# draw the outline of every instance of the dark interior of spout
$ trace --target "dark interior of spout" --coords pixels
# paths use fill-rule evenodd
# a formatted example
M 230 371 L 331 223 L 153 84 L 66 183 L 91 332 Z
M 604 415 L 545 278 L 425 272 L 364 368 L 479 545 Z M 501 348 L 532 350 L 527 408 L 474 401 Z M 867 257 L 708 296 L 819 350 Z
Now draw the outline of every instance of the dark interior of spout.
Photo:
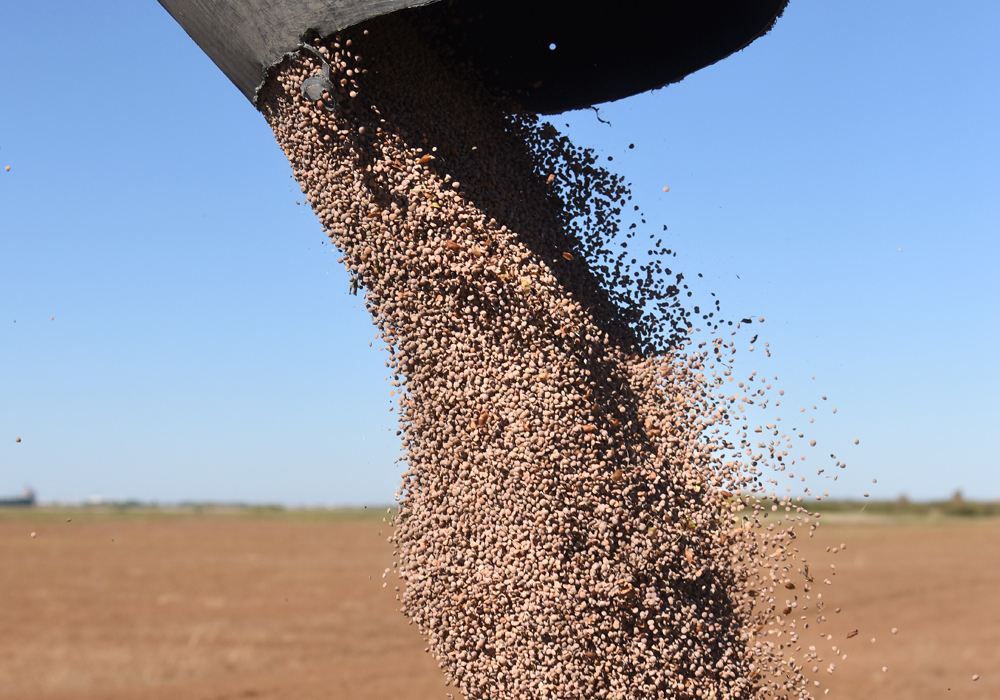
M 660 0 L 652 2 L 602 3 L 573 0 L 508 0 L 501 2 L 482 0 L 457 0 L 406 11 L 429 21 L 437 27 L 443 44 L 454 50 L 459 58 L 470 59 L 485 80 L 511 93 L 526 109 L 546 114 L 612 101 L 672 83 L 741 49 L 771 28 L 788 0 Z
M 470 60 L 485 81 L 509 92 L 529 111 L 553 113 L 618 99 L 674 82 L 743 48 L 769 30 L 789 0 L 637 0 L 621 4 L 587 0 L 275 0 L 159 0 L 164 7 L 252 102 L 266 77 L 267 69 L 298 48 L 305 37 L 317 34 L 324 36 L 390 12 L 402 12 L 435 36 L 441 47 L 461 60 Z

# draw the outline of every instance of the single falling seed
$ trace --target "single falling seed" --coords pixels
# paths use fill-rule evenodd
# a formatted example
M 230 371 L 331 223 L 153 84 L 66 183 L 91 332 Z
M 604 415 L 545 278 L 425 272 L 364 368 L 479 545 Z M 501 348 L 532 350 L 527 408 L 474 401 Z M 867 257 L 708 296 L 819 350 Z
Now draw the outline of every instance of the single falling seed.
M 810 446 L 811 446 L 815 447 L 817 443 L 816 440 L 812 439 L 814 440 L 810 440 Z
M 972 676 L 972 680 L 974 681 L 978 681 L 980 677 L 979 674 L 975 674 Z
M 670 187 L 668 186 L 664 186 L 663 188 L 663 192 L 668 192 L 670 191 Z M 8 168 L 9 170 L 9 165 Z
M 884 673 L 888 671 L 888 669 L 885 665 L 884 667 L 883 665 L 882 670 Z
M 877 483 L 877 479 L 873 478 L 872 481 L 872 483 Z
M 418 163 L 423 164 L 435 159 L 435 156 L 434 156 L 430 154 L 424 154 L 418 161 Z
M 6 165 L 5 167 L 5 171 L 10 171 L 11 167 L 10 165 Z
M 892 634 L 898 634 L 898 628 L 895 628 L 895 627 L 891 629 Z
M 857 439 L 855 439 L 854 442 L 855 445 L 859 444 L 859 440 Z
M 551 184 L 555 179 L 555 174 L 549 174 L 546 180 L 546 184 Z
M 563 252 L 562 255 L 563 258 L 569 261 L 573 261 L 573 256 L 571 253 L 567 252 Z
M 847 639 L 850 639 L 858 635 L 859 633 L 858 629 L 854 629 L 847 633 Z
M 35 538 L 36 536 L 36 532 L 31 532 L 30 535 L 31 538 Z

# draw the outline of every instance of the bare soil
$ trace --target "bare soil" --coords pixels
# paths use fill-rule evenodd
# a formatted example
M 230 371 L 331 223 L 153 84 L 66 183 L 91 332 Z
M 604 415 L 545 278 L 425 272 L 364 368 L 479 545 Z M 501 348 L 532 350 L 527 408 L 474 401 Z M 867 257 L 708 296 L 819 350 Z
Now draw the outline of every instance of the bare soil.
M 6 512 L 0 515 L 0 698 L 70 700 L 259 698 L 269 700 L 328 698 L 441 700 L 451 692 L 417 632 L 396 609 L 395 576 L 380 577 L 393 560 L 382 513 L 181 512 L 141 511 L 128 513 L 71 509 Z M 1000 698 L 1000 519 L 868 519 L 852 522 L 836 515 L 800 545 L 813 569 L 812 601 L 797 589 L 806 620 L 798 619 L 803 654 L 813 645 L 828 698 Z M 843 542 L 849 547 L 835 555 L 824 551 Z M 827 607 L 814 610 L 820 592 Z M 832 645 L 849 659 L 833 658 Z
M 827 697 L 920 700 L 935 698 L 1000 698 L 1000 518 L 925 518 L 911 519 L 823 517 L 827 520 L 802 549 L 815 570 L 811 574 L 817 582 L 828 577 L 834 585 L 815 584 L 812 593 L 824 593 L 827 620 L 811 629 L 834 639 L 813 642 L 825 662 L 817 664 L 831 691 Z M 849 656 L 846 661 L 832 658 L 833 644 Z M 847 542 L 847 549 L 836 554 L 825 552 L 826 547 L 837 547 Z M 838 666 L 831 676 L 824 671 L 832 661 Z M 859 633 L 851 639 L 845 638 L 853 628 Z

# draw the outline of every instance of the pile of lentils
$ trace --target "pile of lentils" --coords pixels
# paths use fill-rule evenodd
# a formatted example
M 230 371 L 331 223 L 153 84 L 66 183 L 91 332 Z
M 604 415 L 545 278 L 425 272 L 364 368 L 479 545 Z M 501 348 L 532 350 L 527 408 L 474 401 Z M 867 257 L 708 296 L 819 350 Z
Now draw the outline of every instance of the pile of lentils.
M 779 433 L 776 423 L 750 429 L 746 412 L 768 406 L 771 384 L 755 372 L 734 386 L 735 324 L 683 309 L 684 277 L 667 268 L 662 240 L 640 246 L 638 229 L 621 225 L 631 197 L 623 179 L 601 168 L 593 152 L 574 146 L 552 126 L 484 86 L 470 66 L 450 63 L 419 28 L 391 16 L 321 39 L 274 67 L 257 101 L 331 242 L 341 251 L 354 293 L 361 292 L 389 355 L 406 463 L 392 535 L 398 558 L 386 572 L 401 578 L 400 609 L 421 631 L 447 680 L 469 698 L 707 698 L 810 697 L 819 684 L 804 667 L 819 655 L 802 652 L 802 613 L 813 581 L 795 546 L 797 533 L 811 536 L 818 518 L 789 496 L 765 495 L 764 467 L 784 471 L 794 435 L 757 443 L 752 434 Z M 302 95 L 302 81 L 320 74 L 329 63 L 334 93 L 314 101 Z M 640 265 L 634 250 L 648 249 Z

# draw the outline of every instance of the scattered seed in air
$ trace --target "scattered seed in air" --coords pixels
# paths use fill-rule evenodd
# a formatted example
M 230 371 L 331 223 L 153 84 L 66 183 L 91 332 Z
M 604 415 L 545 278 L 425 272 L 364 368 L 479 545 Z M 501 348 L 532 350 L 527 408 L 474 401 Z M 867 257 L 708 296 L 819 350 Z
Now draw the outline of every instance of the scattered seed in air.
M 748 412 L 768 399 L 762 376 L 735 376 L 730 360 L 742 338 L 722 339 L 753 318 L 724 320 L 684 306 L 685 278 L 665 264 L 676 255 L 653 237 L 639 258 L 621 213 L 632 194 L 622 179 L 600 166 L 592 151 L 572 145 L 554 126 L 488 89 L 463 65 L 451 65 L 399 16 L 385 16 L 313 43 L 331 65 L 338 107 L 333 112 L 301 98 L 301 83 L 322 68 L 308 51 L 285 57 L 259 92 L 258 105 L 293 167 L 294 175 L 377 327 L 395 390 L 406 467 L 388 537 L 399 554 L 388 574 L 401 578 L 400 609 L 423 633 L 448 682 L 470 697 L 510 697 L 517 689 L 543 687 L 549 700 L 616 696 L 633 687 L 670 697 L 758 698 L 780 681 L 782 690 L 805 698 L 817 681 L 782 649 L 763 643 L 783 628 L 781 588 L 797 590 L 771 551 L 814 533 L 819 523 L 798 497 L 764 504 L 766 470 L 785 470 L 784 455 L 759 446 Z M 538 173 L 561 186 L 556 200 Z M 761 644 L 753 655 L 745 654 L 747 639 Z M 784 520 L 764 519 L 780 505 Z M 731 446 L 740 458 L 722 459 Z

